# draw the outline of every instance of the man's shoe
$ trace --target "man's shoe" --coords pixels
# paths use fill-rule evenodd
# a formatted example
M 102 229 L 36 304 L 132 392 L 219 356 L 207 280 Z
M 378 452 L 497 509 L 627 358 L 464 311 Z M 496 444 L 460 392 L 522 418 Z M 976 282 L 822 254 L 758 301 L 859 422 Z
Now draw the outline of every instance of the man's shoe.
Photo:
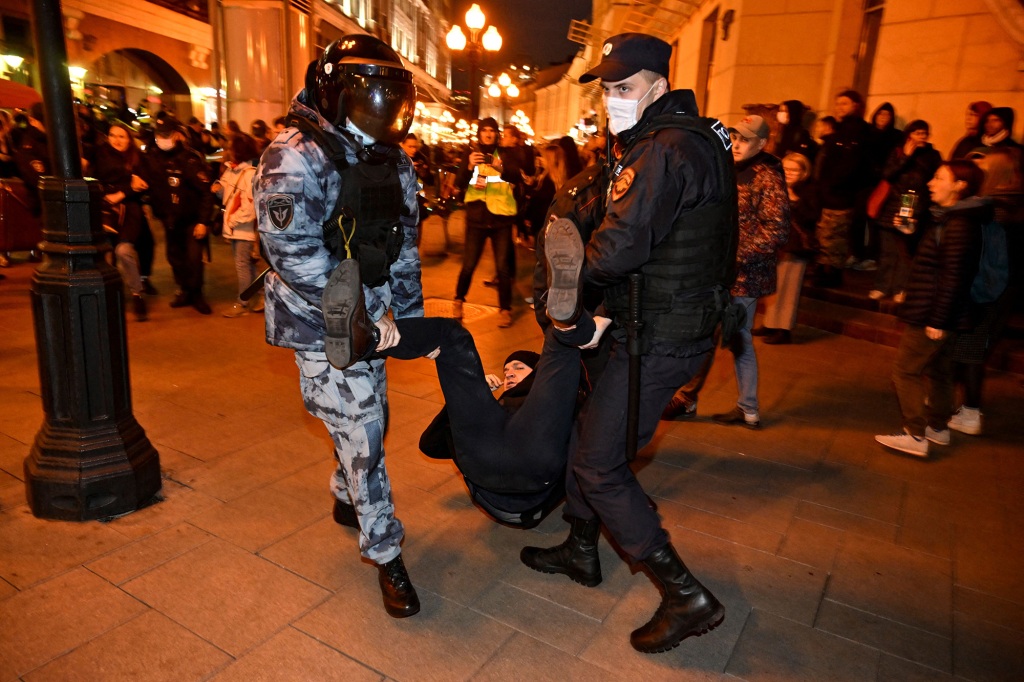
M 905 431 L 902 433 L 887 435 L 876 435 L 875 440 L 879 443 L 887 447 L 918 457 L 927 457 L 929 448 L 928 441 L 923 437 L 916 437 Z
M 547 316 L 557 325 L 573 325 L 581 313 L 581 304 L 582 270 L 584 263 L 584 245 L 577 229 L 571 220 L 562 218 L 554 221 L 547 226 L 545 233 L 545 255 L 548 272 Z
M 791 334 L 789 330 L 779 329 L 764 338 L 764 343 L 771 345 L 783 345 L 791 343 Z
M 259 313 L 265 311 L 265 299 L 262 294 L 258 294 L 249 300 L 248 305 L 250 310 L 255 313 Z
M 747 415 L 742 409 L 737 406 L 727 413 L 721 413 L 712 415 L 712 420 L 719 424 L 728 425 L 742 425 L 752 429 L 758 429 L 760 426 L 759 415 Z
M 385 609 L 388 614 L 395 618 L 405 618 L 419 613 L 420 607 L 418 596 L 405 568 L 401 555 L 400 555 L 389 562 L 377 566 L 379 574 L 379 580 Z
M 948 428 L 939 430 L 933 429 L 929 426 L 925 429 L 925 437 L 927 441 L 940 445 L 949 445 L 951 441 L 950 431 Z
M 146 321 L 148 318 L 148 309 L 144 298 L 140 295 L 137 294 L 132 296 L 133 313 L 137 321 Z
M 511 311 L 503 309 L 499 311 L 498 318 L 498 328 L 507 328 L 512 326 L 513 322 Z
M 332 515 L 334 520 L 337 524 L 359 530 L 358 518 L 355 509 L 353 505 L 342 501 L 335 498 Z
M 874 300 L 879 300 L 883 299 L 886 295 L 883 291 L 876 289 L 872 289 L 868 294 L 869 299 Z
M 970 408 L 965 406 L 961 406 L 948 422 L 948 427 L 959 432 L 970 435 L 980 435 L 982 432 L 982 415 L 979 408 Z
M 697 411 L 697 400 L 691 400 L 677 393 L 672 398 L 668 404 L 664 409 L 661 418 L 662 420 L 671 421 L 677 418 L 692 419 L 696 417 Z
M 752 328 L 751 333 L 752 336 L 767 336 L 771 334 L 776 331 L 774 328 L 770 328 L 762 326 Z
M 223 317 L 230 318 L 237 318 L 245 315 L 249 313 L 248 309 L 245 305 L 238 303 L 234 303 L 227 311 L 223 313 Z
M 599 585 L 602 580 L 597 544 L 600 531 L 600 522 L 597 518 L 586 520 L 570 516 L 570 533 L 567 539 L 559 545 L 545 549 L 534 547 L 524 547 L 521 551 L 520 560 L 527 566 L 536 571 L 552 574 L 564 574 L 574 581 L 588 587 Z
M 148 278 L 142 278 L 142 289 L 144 294 L 152 296 L 158 294 L 157 289 L 153 286 Z
M 376 348 L 379 341 L 379 331 L 366 312 L 358 262 L 352 258 L 341 262 L 331 275 L 322 295 L 321 304 L 326 327 L 325 341 L 325 353 L 330 363 L 338 369 L 344 369 L 370 356 Z
M 183 291 L 177 291 L 169 304 L 171 308 L 178 308 L 185 307 L 191 304 L 191 296 L 187 293 Z
M 212 314 L 212 310 L 211 308 L 201 293 L 192 295 L 191 304 L 194 309 L 201 314 L 206 315 Z
M 654 615 L 646 625 L 632 632 L 630 639 L 633 648 L 644 653 L 657 653 L 667 651 L 675 647 L 685 638 L 709 632 L 723 622 L 725 613 L 724 607 L 709 590 L 696 580 L 679 558 L 672 545 L 669 544 L 653 553 L 642 562 L 662 591 L 662 601 Z
M 494 288 L 498 288 L 499 283 L 498 279 L 485 279 L 483 283 L 486 287 Z
M 463 301 L 455 299 L 453 302 L 452 312 L 453 311 L 452 317 L 457 320 L 462 321 L 464 312 L 463 307 Z

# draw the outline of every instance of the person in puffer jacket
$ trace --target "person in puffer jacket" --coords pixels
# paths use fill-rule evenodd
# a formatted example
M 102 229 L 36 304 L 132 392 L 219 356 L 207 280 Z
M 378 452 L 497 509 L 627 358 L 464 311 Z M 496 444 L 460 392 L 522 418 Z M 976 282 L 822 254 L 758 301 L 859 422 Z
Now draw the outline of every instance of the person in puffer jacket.
M 900 316 L 907 324 L 898 349 L 893 371 L 893 379 L 903 418 L 903 433 L 875 436 L 876 441 L 892 449 L 919 457 L 927 457 L 930 443 L 948 445 L 951 438 L 947 424 L 953 412 L 954 388 L 952 365 L 953 343 L 957 330 L 969 328 L 970 287 L 977 272 L 982 246 L 981 226 L 991 218 L 992 210 L 988 202 L 976 196 L 984 179 L 984 172 L 969 161 L 957 160 L 942 164 L 928 186 L 934 206 L 935 224 L 922 236 L 912 267 Z

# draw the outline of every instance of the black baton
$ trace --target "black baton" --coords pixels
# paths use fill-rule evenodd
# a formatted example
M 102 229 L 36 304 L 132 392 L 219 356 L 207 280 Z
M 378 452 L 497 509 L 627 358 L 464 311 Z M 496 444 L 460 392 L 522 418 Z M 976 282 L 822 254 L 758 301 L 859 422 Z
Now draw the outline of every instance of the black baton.
M 268 267 L 256 277 L 252 283 L 241 293 L 239 297 L 242 301 L 247 302 L 257 291 L 263 287 L 265 278 L 272 269 Z
M 637 455 L 640 389 L 641 357 L 642 352 L 640 334 L 643 324 L 641 309 L 641 301 L 643 285 L 643 274 L 633 273 L 628 276 L 628 319 L 626 324 L 627 338 L 627 353 L 629 358 L 628 373 L 628 392 L 626 432 L 626 461 L 633 461 Z

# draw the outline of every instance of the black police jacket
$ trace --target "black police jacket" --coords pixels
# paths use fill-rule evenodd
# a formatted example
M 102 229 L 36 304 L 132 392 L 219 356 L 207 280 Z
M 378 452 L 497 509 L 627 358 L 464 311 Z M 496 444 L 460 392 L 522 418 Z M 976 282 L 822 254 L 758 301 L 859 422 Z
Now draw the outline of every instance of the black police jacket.
M 215 197 L 211 191 L 211 174 L 206 162 L 199 153 L 178 143 L 172 150 L 166 152 L 153 145 L 147 151 L 145 164 L 150 203 L 157 217 L 167 225 L 206 223 L 211 215 Z

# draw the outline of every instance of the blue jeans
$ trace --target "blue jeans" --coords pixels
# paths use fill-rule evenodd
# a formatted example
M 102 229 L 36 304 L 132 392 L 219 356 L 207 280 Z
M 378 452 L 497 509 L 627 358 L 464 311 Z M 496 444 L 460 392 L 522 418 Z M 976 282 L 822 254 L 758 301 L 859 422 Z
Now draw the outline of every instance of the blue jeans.
M 739 330 L 733 339 L 730 348 L 734 355 L 734 364 L 737 382 L 738 394 L 738 406 L 747 414 L 759 414 L 759 406 L 757 397 L 758 375 L 758 367 L 751 333 L 758 298 L 750 297 L 733 297 L 733 302 L 742 305 L 746 312 L 746 321 L 743 328 Z
M 241 300 L 240 296 L 251 283 L 255 280 L 257 272 L 256 263 L 251 256 L 254 244 L 252 241 L 238 240 L 232 240 L 232 244 L 239 296 L 237 302 L 244 305 L 245 302 Z

